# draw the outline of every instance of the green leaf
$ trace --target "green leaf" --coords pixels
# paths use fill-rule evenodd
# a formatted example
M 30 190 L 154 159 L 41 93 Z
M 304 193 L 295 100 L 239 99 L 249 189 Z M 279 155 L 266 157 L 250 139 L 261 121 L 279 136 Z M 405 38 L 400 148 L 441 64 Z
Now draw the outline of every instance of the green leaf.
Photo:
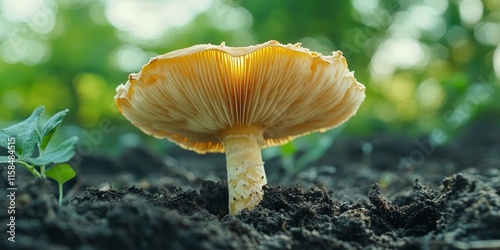
M 34 110 L 30 117 L 25 120 L 11 126 L 7 128 L 0 130 L 0 146 L 6 148 L 7 148 L 8 144 L 8 138 L 14 137 L 16 141 L 15 143 L 17 155 L 30 157 L 32 156 L 39 141 L 40 137 L 38 130 L 38 125 L 41 114 L 44 110 L 43 105 Z
M 297 147 L 295 146 L 293 142 L 290 142 L 285 144 L 280 147 L 282 157 L 283 156 L 294 155 L 297 151 Z
M 76 176 L 75 172 L 69 164 L 57 164 L 45 171 L 45 175 L 53 179 L 59 183 L 60 184 L 62 184 L 70 180 Z
M 66 109 L 57 113 L 49 119 L 42 130 L 41 136 L 42 140 L 41 144 L 40 146 L 41 150 L 46 150 L 45 149 L 49 143 L 55 133 L 59 127 L 66 114 L 66 113 L 70 110 Z
M 38 157 L 34 158 L 28 157 L 23 159 L 27 162 L 37 166 L 43 166 L 52 163 L 61 163 L 69 161 L 73 156 L 75 152 L 74 149 L 75 145 L 78 141 L 78 137 L 74 136 L 66 140 L 56 147 L 50 148 L 43 152 L 43 154 Z

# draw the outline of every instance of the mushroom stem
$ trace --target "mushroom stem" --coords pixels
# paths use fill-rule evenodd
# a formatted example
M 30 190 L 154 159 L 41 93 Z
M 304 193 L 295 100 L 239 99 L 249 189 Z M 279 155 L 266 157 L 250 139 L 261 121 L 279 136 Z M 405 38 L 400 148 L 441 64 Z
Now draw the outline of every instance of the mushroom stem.
M 267 184 L 267 181 L 261 154 L 261 148 L 264 142 L 261 128 L 256 126 L 249 126 L 245 127 L 232 127 L 222 132 L 220 138 L 224 146 L 226 156 L 229 199 L 229 214 L 236 214 L 245 208 L 250 209 L 254 208 L 262 200 L 263 192 L 262 187 Z

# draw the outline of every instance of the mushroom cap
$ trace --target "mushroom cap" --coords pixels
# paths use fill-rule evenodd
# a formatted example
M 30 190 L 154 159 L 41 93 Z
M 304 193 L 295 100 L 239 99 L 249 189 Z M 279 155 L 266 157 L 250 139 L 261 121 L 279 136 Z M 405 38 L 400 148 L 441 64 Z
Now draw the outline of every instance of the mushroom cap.
M 147 134 L 160 138 L 166 138 L 186 149 L 194 150 L 199 153 L 214 152 L 224 152 L 224 147 L 219 138 L 221 132 L 232 127 L 259 126 L 262 130 L 264 141 L 262 147 L 283 144 L 297 137 L 316 131 L 324 132 L 341 124 L 355 114 L 365 97 L 364 86 L 356 81 L 340 51 L 333 52 L 331 56 L 325 56 L 301 47 L 300 43 L 283 45 L 276 41 L 270 41 L 259 45 L 244 47 L 228 47 L 223 43 L 219 46 L 208 44 L 197 45 L 154 57 L 136 74 L 130 74 L 127 82 L 118 86 L 116 90 L 115 103 L 121 113 L 133 124 Z

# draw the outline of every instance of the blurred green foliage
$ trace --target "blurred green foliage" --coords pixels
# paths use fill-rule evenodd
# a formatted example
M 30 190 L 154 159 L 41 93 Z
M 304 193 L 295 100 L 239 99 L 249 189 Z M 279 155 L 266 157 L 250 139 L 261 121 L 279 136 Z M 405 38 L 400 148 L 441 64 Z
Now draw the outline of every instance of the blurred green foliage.
M 225 40 L 228 46 L 246 46 L 274 39 L 284 43 L 302 42 L 303 46 L 325 54 L 341 49 L 358 80 L 366 86 L 367 97 L 357 116 L 350 120 L 343 133 L 369 134 L 384 131 L 404 130 L 413 133 L 429 132 L 438 127 L 450 135 L 480 110 L 488 109 L 494 113 L 499 112 L 500 38 L 500 0 L 410 0 L 353 0 L 349 1 L 307 0 L 245 0 L 133 1 L 16 0 L 0 0 L 0 128 L 27 116 L 38 106 L 44 105 L 50 114 L 62 108 L 68 108 L 75 112 L 68 113 L 67 122 L 88 130 L 96 127 L 104 119 L 109 119 L 116 128 L 113 140 L 104 140 L 103 145 L 117 140 L 132 141 L 149 140 L 122 118 L 112 103 L 116 85 L 125 82 L 129 73 L 138 72 L 151 56 L 201 43 L 218 44 Z M 282 150 L 284 155 L 302 146 L 287 145 Z M 134 137 L 127 132 L 140 135 Z

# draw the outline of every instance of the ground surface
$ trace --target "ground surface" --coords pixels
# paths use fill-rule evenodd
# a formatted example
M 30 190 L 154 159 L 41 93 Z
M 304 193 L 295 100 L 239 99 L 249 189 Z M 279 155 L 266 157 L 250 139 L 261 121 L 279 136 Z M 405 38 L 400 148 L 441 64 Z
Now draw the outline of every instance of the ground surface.
M 236 216 L 228 216 L 224 158 L 220 155 L 193 155 L 180 150 L 170 151 L 166 157 L 159 157 L 142 148 L 130 149 L 117 159 L 96 155 L 85 158 L 78 170 L 78 179 L 66 186 L 68 198 L 63 206 L 58 206 L 55 196 L 57 192 L 53 183 L 35 181 L 22 171 L 18 170 L 16 201 L 16 243 L 7 241 L 4 229 L 1 234 L 0 249 L 500 249 L 500 129 L 488 122 L 482 121 L 463 129 L 458 137 L 443 146 L 435 147 L 424 137 L 419 138 L 382 134 L 368 138 L 340 138 L 323 158 L 296 173 L 286 174 L 279 166 L 279 160 L 266 162 L 269 182 L 262 202 L 254 211 L 246 211 Z M 2 194 L 1 203 L 0 224 L 7 225 L 7 202 Z M 0 183 L 5 187 L 6 173 L 2 166 Z M 371 152 L 361 150 L 367 141 L 374 147 Z

